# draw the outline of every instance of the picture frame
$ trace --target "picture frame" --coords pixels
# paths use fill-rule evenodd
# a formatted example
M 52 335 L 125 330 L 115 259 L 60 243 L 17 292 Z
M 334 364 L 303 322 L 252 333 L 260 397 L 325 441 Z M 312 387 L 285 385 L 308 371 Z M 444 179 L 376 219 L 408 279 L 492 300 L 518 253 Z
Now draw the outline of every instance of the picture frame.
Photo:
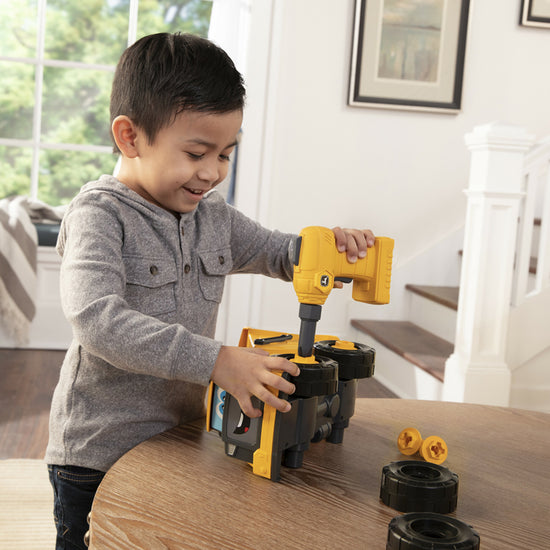
M 414 110 L 453 113 L 460 113 L 470 0 L 356 0 L 348 102 L 351 107 L 363 107 Z
M 525 26 L 535 27 L 550 28 L 550 0 L 522 0 L 520 19 L 520 25 Z

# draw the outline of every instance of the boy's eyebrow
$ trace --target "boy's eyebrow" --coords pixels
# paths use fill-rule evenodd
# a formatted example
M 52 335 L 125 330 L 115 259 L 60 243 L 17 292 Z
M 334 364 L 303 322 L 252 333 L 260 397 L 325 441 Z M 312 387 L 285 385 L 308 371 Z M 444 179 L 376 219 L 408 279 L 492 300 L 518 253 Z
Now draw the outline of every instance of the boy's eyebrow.
M 197 145 L 201 145 L 206 147 L 212 149 L 217 147 L 217 144 L 198 138 L 192 138 L 194 139 L 190 139 L 186 140 L 186 143 L 192 143 Z M 223 148 L 223 150 L 233 147 L 234 147 L 238 144 L 238 140 L 236 138 L 234 141 Z

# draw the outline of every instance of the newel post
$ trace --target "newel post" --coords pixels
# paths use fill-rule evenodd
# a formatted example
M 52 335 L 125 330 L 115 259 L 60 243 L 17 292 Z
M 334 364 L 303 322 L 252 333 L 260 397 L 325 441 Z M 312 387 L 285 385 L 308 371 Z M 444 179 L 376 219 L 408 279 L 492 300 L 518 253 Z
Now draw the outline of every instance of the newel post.
M 446 362 L 443 399 L 451 401 L 470 402 L 505 406 L 509 404 L 511 373 L 506 362 L 507 336 L 519 209 L 523 194 L 522 174 L 525 154 L 534 142 L 534 137 L 527 134 L 523 128 L 498 123 L 493 123 L 477 127 L 464 138 L 471 155 L 470 179 L 466 194 L 468 199 L 454 352 Z

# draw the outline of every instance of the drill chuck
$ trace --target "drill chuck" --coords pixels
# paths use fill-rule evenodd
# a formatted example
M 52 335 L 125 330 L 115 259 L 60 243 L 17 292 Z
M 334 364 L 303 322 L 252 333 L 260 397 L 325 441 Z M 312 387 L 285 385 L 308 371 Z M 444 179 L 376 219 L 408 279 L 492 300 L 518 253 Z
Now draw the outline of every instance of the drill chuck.
M 301 320 L 298 347 L 298 355 L 302 357 L 308 357 L 312 355 L 316 329 L 316 322 L 320 319 L 322 309 L 321 305 L 301 303 L 299 310 L 299 316 Z

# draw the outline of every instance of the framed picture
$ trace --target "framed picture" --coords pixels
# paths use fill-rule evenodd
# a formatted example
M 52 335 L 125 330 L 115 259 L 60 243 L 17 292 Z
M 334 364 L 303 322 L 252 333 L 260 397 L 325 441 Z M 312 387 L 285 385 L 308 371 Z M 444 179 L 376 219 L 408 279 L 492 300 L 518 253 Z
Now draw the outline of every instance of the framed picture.
M 455 113 L 460 112 L 469 8 L 470 0 L 356 0 L 349 93 L 348 103 L 352 106 L 416 110 Z
M 520 24 L 525 26 L 542 27 L 550 28 L 550 0 L 522 0 L 522 6 L 520 20 Z

